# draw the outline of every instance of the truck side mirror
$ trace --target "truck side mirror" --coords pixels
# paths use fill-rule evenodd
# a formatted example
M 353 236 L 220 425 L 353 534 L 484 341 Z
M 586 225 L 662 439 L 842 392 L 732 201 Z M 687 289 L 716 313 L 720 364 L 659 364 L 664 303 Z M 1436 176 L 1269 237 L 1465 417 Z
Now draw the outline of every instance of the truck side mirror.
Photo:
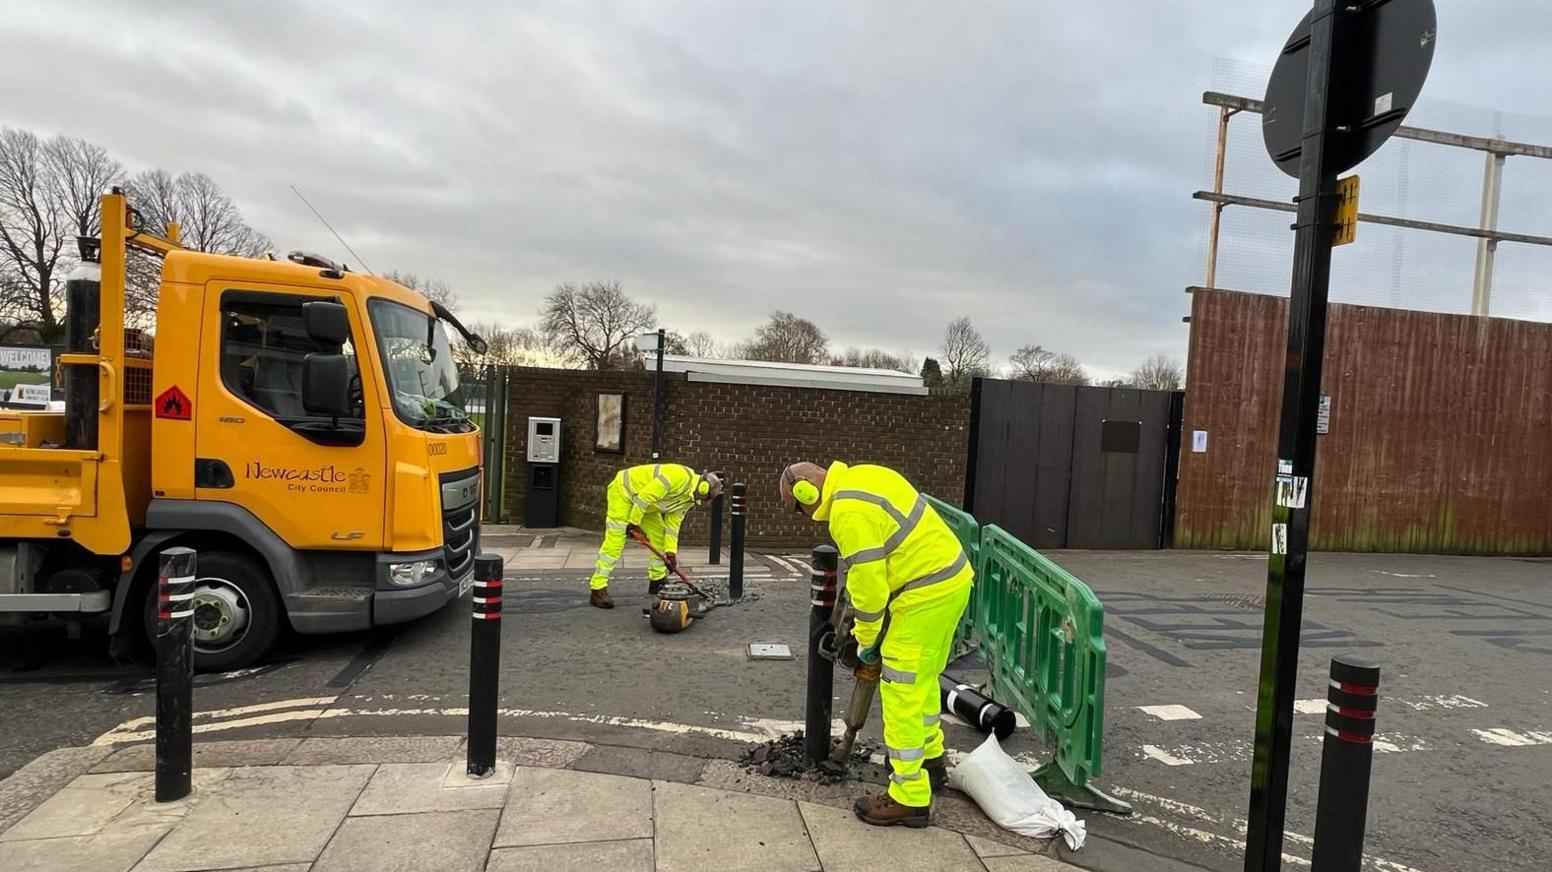
M 344 355 L 314 352 L 306 354 L 303 361 L 302 401 L 305 411 L 309 414 L 336 418 L 349 415 L 351 408 L 349 393 L 350 378 L 347 360 Z
M 344 304 L 328 301 L 309 301 L 302 304 L 304 328 L 310 338 L 321 344 L 333 347 L 340 346 L 350 338 L 350 331 L 348 314 Z

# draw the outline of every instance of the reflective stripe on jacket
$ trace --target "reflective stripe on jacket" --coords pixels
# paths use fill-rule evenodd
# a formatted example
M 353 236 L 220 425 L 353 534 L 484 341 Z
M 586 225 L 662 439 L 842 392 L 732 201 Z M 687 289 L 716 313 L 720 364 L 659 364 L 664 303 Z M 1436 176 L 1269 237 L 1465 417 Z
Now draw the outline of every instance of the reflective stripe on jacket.
M 973 583 L 973 571 L 958 539 L 915 488 L 904 477 L 885 467 L 873 465 L 850 466 L 836 461 L 827 471 L 821 502 L 813 517 L 827 522 L 845 567 L 846 591 L 856 613 L 855 636 L 863 646 L 874 644 L 887 609 L 903 609 L 950 594 Z
M 627 523 L 639 526 L 644 515 L 649 511 L 661 514 L 665 527 L 665 552 L 677 552 L 679 531 L 685 514 L 695 503 L 694 491 L 701 478 L 692 468 L 681 464 L 663 463 L 641 465 L 622 469 L 615 477 L 611 486 L 622 487 L 632 503 Z

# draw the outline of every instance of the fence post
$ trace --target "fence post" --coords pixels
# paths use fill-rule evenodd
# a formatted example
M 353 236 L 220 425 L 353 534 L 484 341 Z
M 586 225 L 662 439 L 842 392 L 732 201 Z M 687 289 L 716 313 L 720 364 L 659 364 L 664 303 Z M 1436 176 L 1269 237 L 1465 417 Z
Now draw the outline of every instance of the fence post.
M 807 691 L 805 713 L 804 765 L 810 768 L 829 758 L 831 741 L 834 664 L 821 653 L 823 638 L 832 629 L 831 622 L 836 604 L 838 553 L 833 546 L 821 545 L 813 548 L 811 555 L 811 607 L 809 619 Z M 837 639 L 837 649 L 842 640 Z
M 709 564 L 718 566 L 721 562 L 722 527 L 723 521 L 723 495 L 721 491 L 709 504 L 710 517 L 709 522 Z M 718 479 L 725 481 L 727 476 L 726 472 L 717 472 Z
M 186 547 L 172 547 L 161 552 L 157 591 L 158 603 L 156 642 L 157 668 L 156 686 L 155 771 L 154 797 L 157 802 L 171 802 L 188 796 L 191 790 L 192 754 L 192 695 L 193 683 L 191 622 L 196 569 L 196 551 Z
M 496 720 L 499 685 L 499 667 L 501 632 L 503 560 L 499 555 L 479 554 L 475 559 L 473 584 L 467 755 L 467 775 L 476 778 L 488 777 L 495 770 L 497 729 Z
M 1378 694 L 1379 666 L 1360 658 L 1337 656 L 1331 661 L 1312 862 L 1313 872 L 1358 872 L 1362 864 Z
M 729 600 L 737 601 L 742 597 L 743 583 L 745 526 L 746 522 L 746 485 L 741 482 L 732 484 L 731 510 L 731 534 L 729 576 Z

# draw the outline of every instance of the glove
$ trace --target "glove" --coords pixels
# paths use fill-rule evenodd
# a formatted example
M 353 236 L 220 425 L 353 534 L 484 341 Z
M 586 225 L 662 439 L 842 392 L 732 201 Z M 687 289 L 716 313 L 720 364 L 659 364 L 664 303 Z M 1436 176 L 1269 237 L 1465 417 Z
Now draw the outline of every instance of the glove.
M 861 663 L 865 665 L 873 665 L 878 663 L 880 659 L 879 645 L 874 645 L 860 648 L 858 652 L 858 658 Z
M 677 555 L 673 552 L 669 552 L 664 555 L 664 561 L 668 569 L 673 572 L 677 572 L 678 568 L 677 563 Z

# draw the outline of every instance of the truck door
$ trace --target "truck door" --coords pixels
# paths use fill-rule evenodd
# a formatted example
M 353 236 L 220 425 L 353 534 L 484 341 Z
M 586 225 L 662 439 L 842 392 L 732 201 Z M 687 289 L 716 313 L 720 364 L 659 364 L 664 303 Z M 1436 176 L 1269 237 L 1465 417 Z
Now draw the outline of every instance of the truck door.
M 198 398 L 195 403 L 197 499 L 230 502 L 248 509 L 295 549 L 382 548 L 385 464 L 385 436 L 380 419 L 366 412 L 378 408 L 371 366 L 360 366 L 356 354 L 368 335 L 352 298 L 316 292 L 212 284 L 207 292 L 202 347 L 201 361 Z M 315 300 L 342 302 L 350 313 L 351 337 L 342 347 L 352 375 L 352 410 L 346 418 L 334 419 L 309 414 L 303 403 L 304 359 L 311 352 L 334 352 L 311 338 L 304 329 L 302 304 Z

